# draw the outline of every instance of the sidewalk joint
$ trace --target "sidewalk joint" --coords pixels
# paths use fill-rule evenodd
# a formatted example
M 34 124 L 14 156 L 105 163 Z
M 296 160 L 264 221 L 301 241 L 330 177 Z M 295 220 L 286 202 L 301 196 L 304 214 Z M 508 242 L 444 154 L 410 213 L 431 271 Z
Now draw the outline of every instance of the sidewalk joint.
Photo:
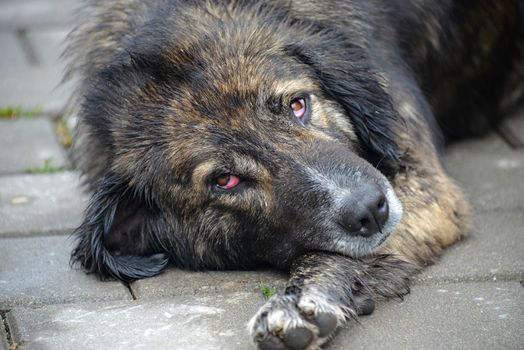
M 40 65 L 41 61 L 38 56 L 38 55 L 34 46 L 31 42 L 27 34 L 27 30 L 23 28 L 16 29 L 16 36 L 26 57 L 28 61 L 31 66 L 36 66 Z
M 124 285 L 128 290 L 131 295 L 131 296 L 133 300 L 137 300 L 137 298 L 132 288 L 130 283 L 124 283 Z
M 7 313 L 11 310 L 0 310 L 0 316 L 1 322 L 0 326 L 3 327 L 6 335 L 8 344 L 9 346 L 9 350 L 16 350 L 19 344 L 15 343 L 12 337 L 11 331 L 7 321 Z
M 524 206 L 519 205 L 509 208 L 497 207 L 484 209 L 486 208 L 475 208 L 474 210 L 476 215 L 484 214 L 489 213 L 520 213 L 524 210 Z

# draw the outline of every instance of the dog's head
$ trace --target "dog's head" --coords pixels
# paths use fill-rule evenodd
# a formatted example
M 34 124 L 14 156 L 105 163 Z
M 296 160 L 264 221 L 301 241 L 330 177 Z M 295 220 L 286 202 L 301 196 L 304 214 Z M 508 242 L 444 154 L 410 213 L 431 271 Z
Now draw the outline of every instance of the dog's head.
M 170 262 L 182 267 L 201 268 L 246 268 L 267 264 L 286 268 L 295 257 L 308 251 L 327 251 L 353 256 L 361 256 L 372 252 L 388 238 L 401 218 L 402 208 L 385 174 L 395 168 L 400 153 L 395 142 L 396 118 L 390 100 L 367 59 L 364 48 L 344 33 L 312 21 L 292 20 L 292 14 L 280 10 L 260 8 L 256 10 L 230 9 L 225 13 L 187 9 L 168 16 L 169 9 L 163 9 L 149 22 L 130 34 L 111 62 L 96 73 L 82 105 L 82 122 L 99 146 L 108 167 L 98 182 L 83 224 L 76 230 L 81 241 L 72 256 L 89 270 L 122 279 L 140 278 L 158 273 Z

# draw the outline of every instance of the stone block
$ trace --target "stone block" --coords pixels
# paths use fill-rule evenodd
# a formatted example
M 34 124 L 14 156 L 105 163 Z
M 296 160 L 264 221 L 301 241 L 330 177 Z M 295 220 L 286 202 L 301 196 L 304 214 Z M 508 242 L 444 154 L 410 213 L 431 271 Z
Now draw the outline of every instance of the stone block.
M 65 64 L 57 59 L 63 48 L 61 44 L 67 33 L 67 29 L 52 29 L 38 32 L 12 31 L 0 32 L 0 43 L 8 54 L 0 56 L 0 73 L 2 77 L 0 81 L 0 107 L 20 106 L 25 110 L 42 110 L 48 113 L 58 114 L 63 110 L 71 92 L 71 83 L 65 84 L 60 84 Z
M 86 274 L 82 271 L 70 268 L 69 259 L 72 248 L 72 239 L 64 236 L 55 236 L 53 237 L 39 237 L 10 239 L 4 238 L 0 241 L 0 255 L 2 262 L 0 266 L 0 309 L 7 310 L 17 305 L 32 306 L 40 306 L 46 304 L 66 303 L 111 300 L 132 300 L 131 294 L 128 289 L 122 284 L 118 282 L 102 282 L 97 280 L 95 276 Z
M 51 122 L 44 118 L 36 118 L 29 120 L 0 120 L 0 174 L 26 173 L 28 170 L 36 167 L 43 168 L 46 162 L 51 166 L 55 168 L 65 167 L 66 163 L 66 159 L 64 153 L 55 136 Z
M 524 279 L 524 240 L 522 236 L 524 223 L 524 211 L 510 211 L 508 212 L 492 212 L 479 215 L 475 218 L 471 236 L 446 250 L 441 260 L 428 268 L 417 278 L 418 282 L 428 283 L 438 281 L 480 281 L 517 279 Z
M 11 0 L 2 0 L 0 3 L 0 29 L 27 28 L 44 28 L 70 25 L 80 3 L 78 0 Z
M 0 217 L 0 237 L 4 236 L 19 237 L 25 235 L 38 235 L 64 233 L 69 233 L 81 223 L 83 211 L 87 204 L 87 195 L 82 192 L 78 176 L 76 172 L 65 172 L 46 175 L 42 174 L 36 175 L 16 175 L 0 177 Z
M 9 345 L 7 340 L 7 336 L 5 330 L 3 326 L 4 325 L 0 323 L 0 350 L 7 350 L 9 349 Z
M 450 174 L 455 178 L 466 194 L 470 198 L 478 212 L 484 212 L 496 210 L 524 210 L 524 150 L 512 149 L 499 138 L 493 135 L 485 139 L 470 140 L 452 145 L 447 150 L 445 159 L 447 168 Z
M 226 294 L 179 296 L 167 299 L 146 302 L 140 301 L 46 306 L 38 309 L 16 308 L 8 314 L 8 321 L 15 341 L 22 342 L 27 349 L 116 349 L 150 349 L 205 350 L 222 349 L 236 350 L 255 349 L 248 334 L 246 324 L 257 309 L 262 298 L 251 293 L 238 292 Z
M 431 286 L 415 286 L 403 302 L 392 301 L 379 305 L 372 315 L 360 318 L 360 324 L 354 323 L 342 330 L 332 343 L 326 350 L 365 349 L 388 350 L 421 349 L 429 350 L 438 349 L 456 350 L 469 349 L 521 349 L 524 342 L 524 309 L 523 305 L 524 289 L 519 283 L 512 282 L 508 283 L 481 283 L 447 284 Z

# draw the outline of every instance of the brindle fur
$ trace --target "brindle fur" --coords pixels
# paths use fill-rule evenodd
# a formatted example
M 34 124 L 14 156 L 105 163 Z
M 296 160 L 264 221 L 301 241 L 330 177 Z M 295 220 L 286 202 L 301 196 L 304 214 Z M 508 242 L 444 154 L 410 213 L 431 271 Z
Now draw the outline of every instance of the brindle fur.
M 407 294 L 409 277 L 437 258 L 443 249 L 467 235 L 470 211 L 462 193 L 444 171 L 439 154 L 443 135 L 452 138 L 482 131 L 495 122 L 500 111 L 523 97 L 516 93 L 501 106 L 501 92 L 519 89 L 523 75 L 518 1 L 509 0 L 465 2 L 336 0 L 318 1 L 246 1 L 91 0 L 72 35 L 67 53 L 72 57 L 68 74 L 81 77 L 75 100 L 80 106 L 76 149 L 77 163 L 93 193 L 83 224 L 75 231 L 79 242 L 71 257 L 89 272 L 126 281 L 158 274 L 169 265 L 194 269 L 249 269 L 267 265 L 292 271 L 286 292 L 272 297 L 250 322 L 250 331 L 261 349 L 316 349 L 333 335 L 336 329 L 363 311 L 359 301 Z M 386 243 L 379 245 L 389 232 L 372 241 L 346 239 L 335 226 L 339 191 L 350 193 L 364 183 L 375 183 L 385 191 L 392 187 L 403 208 L 403 217 Z M 309 96 L 309 122 L 301 126 L 285 108 L 296 93 Z M 216 191 L 209 180 L 224 173 L 240 174 L 245 181 L 231 192 Z

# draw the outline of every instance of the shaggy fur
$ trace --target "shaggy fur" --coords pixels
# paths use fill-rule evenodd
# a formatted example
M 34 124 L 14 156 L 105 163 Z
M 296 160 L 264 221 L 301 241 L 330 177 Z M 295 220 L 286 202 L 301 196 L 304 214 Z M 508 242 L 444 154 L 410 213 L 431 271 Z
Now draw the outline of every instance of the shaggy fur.
M 444 248 L 467 235 L 470 207 L 443 168 L 439 155 L 444 135 L 450 138 L 479 133 L 494 123 L 502 107 L 501 94 L 518 88 L 523 76 L 517 0 L 467 2 L 326 0 L 231 1 L 133 0 L 101 1 L 91 0 L 70 38 L 70 74 L 81 78 L 76 95 L 79 111 L 76 148 L 77 164 L 93 193 L 85 218 L 75 234 L 79 241 L 71 256 L 88 272 L 125 281 L 154 276 L 170 266 L 193 269 L 249 269 L 267 265 L 292 273 L 286 291 L 271 298 L 250 322 L 250 331 L 260 349 L 316 349 L 333 335 L 338 327 L 357 315 L 372 312 L 372 300 L 407 294 L 409 278 L 422 267 L 434 261 Z M 378 194 L 384 218 L 370 234 L 356 234 L 348 220 L 374 194 Z M 289 105 L 301 98 L 307 108 L 303 117 L 296 118 Z M 219 179 L 233 175 L 241 181 L 232 189 L 221 188 Z M 514 93 L 504 107 L 514 103 L 522 96 Z

